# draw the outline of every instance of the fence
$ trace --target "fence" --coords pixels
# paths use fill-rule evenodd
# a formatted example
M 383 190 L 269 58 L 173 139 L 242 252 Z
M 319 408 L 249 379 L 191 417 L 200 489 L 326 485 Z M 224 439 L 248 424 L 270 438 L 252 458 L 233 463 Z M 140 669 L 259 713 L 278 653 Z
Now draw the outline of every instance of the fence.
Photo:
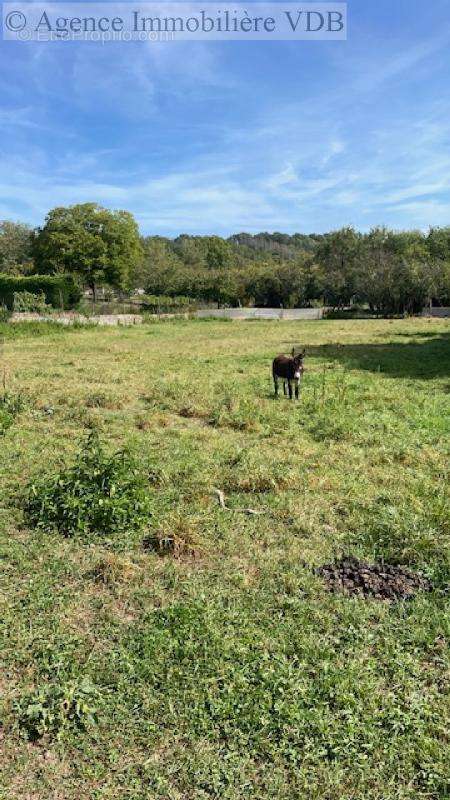
M 450 317 L 450 307 L 433 307 L 429 308 L 425 308 L 422 313 L 422 316 L 427 317 L 445 318 Z
M 14 323 L 27 322 L 55 322 L 63 325 L 84 324 L 94 324 L 102 326 L 113 325 L 130 325 L 141 324 L 143 320 L 141 315 L 122 314 L 108 315 L 87 316 L 73 312 L 55 314 L 43 315 L 31 312 L 14 312 L 10 318 L 10 322 Z
M 238 320 L 250 320 L 254 319 L 277 320 L 315 320 L 322 319 L 324 312 L 324 308 L 287 309 L 273 308 L 228 308 L 224 309 L 203 309 L 196 312 L 195 317 L 200 318 L 213 317 Z

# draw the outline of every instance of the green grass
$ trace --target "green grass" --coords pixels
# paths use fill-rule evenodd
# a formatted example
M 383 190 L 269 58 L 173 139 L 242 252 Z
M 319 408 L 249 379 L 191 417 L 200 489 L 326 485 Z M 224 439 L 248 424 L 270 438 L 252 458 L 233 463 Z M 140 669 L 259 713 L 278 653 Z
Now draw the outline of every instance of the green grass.
M 245 322 L 169 321 L 128 328 L 66 330 L 50 325 L 1 326 L 8 397 L 24 396 L 0 439 L 0 800 L 63 798 L 67 800 L 243 800 L 443 800 L 449 796 L 448 699 L 449 574 L 448 481 L 450 330 L 444 319 L 398 321 Z M 110 454 L 128 445 L 146 474 L 152 513 L 139 535 L 65 537 L 53 530 L 33 529 L 22 510 L 27 488 L 73 464 L 81 444 L 94 428 Z M 424 572 L 435 589 L 410 601 L 390 604 L 329 594 L 312 568 L 344 553 L 367 559 L 386 559 Z M 273 399 L 270 372 L 272 356 L 296 345 L 307 346 L 306 372 L 300 403 Z M 222 510 L 213 489 L 224 490 L 228 508 Z M 256 515 L 241 513 L 248 506 L 263 513 Z

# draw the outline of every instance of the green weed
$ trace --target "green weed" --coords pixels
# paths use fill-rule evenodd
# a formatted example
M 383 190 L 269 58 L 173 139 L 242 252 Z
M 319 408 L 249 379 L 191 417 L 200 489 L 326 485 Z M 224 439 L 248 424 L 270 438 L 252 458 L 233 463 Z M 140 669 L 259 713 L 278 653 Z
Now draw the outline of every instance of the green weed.
M 94 430 L 90 434 L 78 454 L 73 464 L 53 474 L 47 475 L 30 486 L 25 503 L 25 513 L 30 524 L 47 530 L 55 528 L 65 536 L 80 535 L 87 538 L 94 536 L 109 537 L 139 529 L 149 522 L 151 514 L 147 480 L 130 451 L 122 450 L 110 455 L 105 452 L 99 438 L 98 432 Z
M 88 726 L 95 724 L 97 720 L 97 707 L 99 696 L 98 692 L 88 677 L 78 682 L 74 680 L 64 684 L 49 684 L 41 686 L 30 693 L 23 696 L 13 704 L 13 710 L 18 728 L 25 733 L 30 740 L 34 741 L 46 735 L 60 740 L 69 729 L 86 730 Z

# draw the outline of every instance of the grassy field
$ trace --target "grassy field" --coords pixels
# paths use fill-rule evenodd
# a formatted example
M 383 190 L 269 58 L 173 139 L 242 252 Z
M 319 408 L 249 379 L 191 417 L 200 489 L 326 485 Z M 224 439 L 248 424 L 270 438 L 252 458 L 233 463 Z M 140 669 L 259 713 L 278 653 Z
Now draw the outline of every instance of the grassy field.
M 443 800 L 450 796 L 448 665 L 449 508 L 446 493 L 449 433 L 450 329 L 446 321 L 413 319 L 401 321 L 259 322 L 177 321 L 128 328 L 65 330 L 48 325 L 1 326 L 8 420 L 0 440 L 0 796 L 4 800 L 202 800 L 208 798 L 267 800 Z M 147 477 L 152 516 L 147 528 L 110 536 L 70 537 L 31 528 L 22 510 L 27 486 L 73 460 L 90 430 L 96 429 L 109 452 L 129 444 Z M 331 594 L 312 569 L 343 554 L 407 565 L 428 577 L 435 589 L 406 602 L 389 603 Z M 269 370 L 272 357 L 296 345 L 307 346 L 306 372 L 300 403 L 273 399 Z M 96 718 L 84 730 L 74 724 L 30 742 L 22 715 L 33 706 L 69 705 L 73 696 L 86 698 L 79 714 Z M 215 489 L 224 491 L 228 508 L 221 508 Z M 248 507 L 263 513 L 252 516 L 241 511 Z

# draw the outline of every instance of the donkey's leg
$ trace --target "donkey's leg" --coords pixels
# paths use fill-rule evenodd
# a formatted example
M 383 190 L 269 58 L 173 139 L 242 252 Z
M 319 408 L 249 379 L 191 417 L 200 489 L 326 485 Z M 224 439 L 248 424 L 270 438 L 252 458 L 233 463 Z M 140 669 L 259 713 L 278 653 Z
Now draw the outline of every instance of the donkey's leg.
M 275 397 L 278 397 L 279 388 L 279 384 L 278 379 L 275 375 L 273 377 L 274 383 Z
M 286 380 L 283 380 L 283 388 L 284 396 L 287 396 L 287 387 Z
M 293 391 L 292 382 L 293 381 L 289 380 L 288 381 L 289 399 L 292 400 L 293 398 Z
M 295 379 L 295 399 L 298 399 L 299 397 L 300 379 Z

